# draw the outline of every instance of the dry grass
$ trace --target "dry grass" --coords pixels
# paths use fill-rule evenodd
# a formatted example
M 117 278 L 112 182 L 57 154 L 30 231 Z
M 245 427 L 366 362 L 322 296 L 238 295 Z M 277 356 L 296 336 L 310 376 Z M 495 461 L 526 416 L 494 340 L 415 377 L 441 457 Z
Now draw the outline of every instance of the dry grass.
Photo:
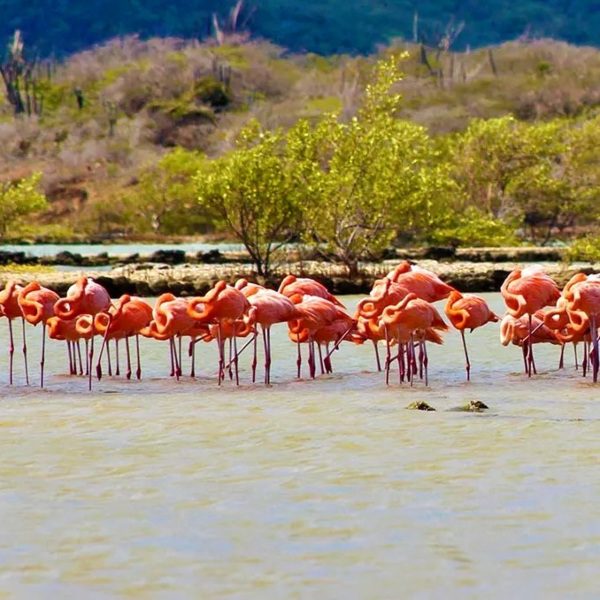
M 116 197 L 134 181 L 142 168 L 157 161 L 171 145 L 197 148 L 213 156 L 227 151 L 248 118 L 257 118 L 267 127 L 288 127 L 300 117 L 314 118 L 325 112 L 339 109 L 346 118 L 354 113 L 376 55 L 369 57 L 290 55 L 268 42 L 251 42 L 236 46 L 216 46 L 172 38 L 144 40 L 128 36 L 73 56 L 57 67 L 48 87 L 47 109 L 42 118 L 15 119 L 0 95 L 0 167 L 3 179 L 18 178 L 38 169 L 44 172 L 44 184 L 54 204 L 45 220 L 66 219 L 75 229 L 94 203 Z M 422 63 L 420 47 L 397 43 L 379 53 L 406 47 L 411 54 L 404 67 L 407 76 L 399 86 L 405 100 L 402 115 L 427 126 L 433 134 L 460 130 L 474 117 L 492 117 L 512 113 L 523 119 L 542 119 L 557 116 L 574 116 L 600 106 L 600 51 L 548 40 L 521 43 L 514 42 L 466 53 L 427 53 L 430 69 Z M 196 83 L 204 78 L 225 77 L 231 101 L 226 107 L 214 107 L 193 96 Z M 73 90 L 83 89 L 86 106 L 78 111 Z M 79 204 L 65 213 L 64 204 L 77 197 Z

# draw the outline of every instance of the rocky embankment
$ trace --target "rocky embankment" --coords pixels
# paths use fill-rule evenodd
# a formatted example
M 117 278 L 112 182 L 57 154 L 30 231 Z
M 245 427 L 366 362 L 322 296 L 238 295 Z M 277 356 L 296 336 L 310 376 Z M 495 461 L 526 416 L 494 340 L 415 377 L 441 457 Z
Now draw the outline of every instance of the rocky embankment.
M 256 276 L 252 266 L 244 256 L 229 256 L 214 263 L 202 261 L 175 263 L 169 250 L 162 254 L 163 258 L 168 256 L 172 260 L 160 262 L 124 262 L 107 270 L 96 271 L 93 266 L 81 265 L 81 270 L 20 273 L 5 270 L 0 276 L 1 284 L 12 278 L 24 283 L 36 279 L 42 284 L 63 294 L 80 273 L 94 277 L 115 296 L 125 293 L 147 296 L 153 296 L 166 292 L 182 295 L 204 294 L 219 278 L 231 282 L 243 277 L 275 287 L 287 273 L 312 277 L 324 283 L 336 294 L 366 293 L 370 290 L 374 280 L 385 275 L 403 258 L 409 258 L 438 274 L 445 281 L 465 292 L 498 291 L 507 274 L 517 266 L 533 262 L 543 265 L 547 272 L 562 286 L 578 270 L 590 273 L 600 270 L 600 266 L 589 263 L 567 263 L 561 260 L 561 251 L 556 249 L 534 248 L 495 248 L 491 249 L 461 249 L 448 256 L 440 256 L 436 259 L 419 255 L 419 251 L 398 251 L 398 257 L 375 263 L 360 264 L 360 275 L 350 279 L 344 266 L 327 262 L 291 260 L 280 265 L 267 282 Z

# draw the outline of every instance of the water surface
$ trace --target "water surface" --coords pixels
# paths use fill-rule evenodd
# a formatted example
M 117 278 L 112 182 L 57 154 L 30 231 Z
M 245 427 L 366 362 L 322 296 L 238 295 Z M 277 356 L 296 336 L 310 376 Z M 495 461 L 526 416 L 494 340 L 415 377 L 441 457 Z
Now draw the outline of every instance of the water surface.
M 75 244 L 71 245 L 59 244 L 41 244 L 23 245 L 5 244 L 0 246 L 0 250 L 11 252 L 24 252 L 32 256 L 39 257 L 53 256 L 61 252 L 66 251 L 84 256 L 94 256 L 105 252 L 112 256 L 126 256 L 136 253 L 146 256 L 160 250 L 182 250 L 187 253 L 204 252 L 216 249 L 222 251 L 237 251 L 243 248 L 241 244 L 223 243 L 206 243 L 195 242 L 178 244 L 159 243 L 153 244 L 148 243 L 114 244 Z
M 469 336 L 474 382 L 465 384 L 459 335 L 452 331 L 443 347 L 430 349 L 430 386 L 384 385 L 369 347 L 344 346 L 334 357 L 335 374 L 312 381 L 295 381 L 295 351 L 281 327 L 274 334 L 273 386 L 249 385 L 246 353 L 243 357 L 243 386 L 216 386 L 214 347 L 200 348 L 198 381 L 169 379 L 167 344 L 143 341 L 144 375 L 142 382 L 104 378 L 89 395 L 82 380 L 65 377 L 65 349 L 58 343 L 49 343 L 49 389 L 8 387 L 2 374 L 0 413 L 0 591 L 9 597 L 292 598 L 597 597 L 600 559 L 600 476 L 600 390 L 574 372 L 569 352 L 566 371 L 557 372 L 558 351 L 553 347 L 536 348 L 540 374 L 531 381 L 522 374 L 519 350 L 498 345 L 498 327 L 493 324 Z M 483 413 L 454 411 L 471 400 L 483 400 L 491 409 Z M 423 399 L 436 408 L 436 413 L 404 410 L 410 402 Z M 30 344 L 38 343 L 40 330 L 28 329 Z M 21 381 L 21 358 L 17 355 L 18 377 Z

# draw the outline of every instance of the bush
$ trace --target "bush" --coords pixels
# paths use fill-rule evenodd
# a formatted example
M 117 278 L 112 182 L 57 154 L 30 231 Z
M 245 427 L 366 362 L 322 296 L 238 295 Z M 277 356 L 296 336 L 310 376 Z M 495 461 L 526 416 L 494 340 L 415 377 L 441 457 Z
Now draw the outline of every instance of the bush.
M 579 261 L 600 262 L 600 236 L 598 235 L 591 234 L 574 241 L 567 250 L 566 257 L 567 261 Z

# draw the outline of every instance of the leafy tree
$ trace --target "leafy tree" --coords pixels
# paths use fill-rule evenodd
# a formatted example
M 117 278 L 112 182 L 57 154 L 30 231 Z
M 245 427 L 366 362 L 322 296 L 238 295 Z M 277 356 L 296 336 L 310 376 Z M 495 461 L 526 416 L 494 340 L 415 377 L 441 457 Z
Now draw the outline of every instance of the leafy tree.
M 289 241 L 298 228 L 297 193 L 290 171 L 290 163 L 285 156 L 284 135 L 280 132 L 262 132 L 257 122 L 253 121 L 240 133 L 236 149 L 218 159 L 205 163 L 194 178 L 200 206 L 212 213 L 242 242 L 253 260 L 259 275 L 268 276 L 271 272 L 274 253 Z
M 312 127 L 306 122 L 300 122 L 289 134 L 288 141 L 297 187 L 302 190 L 303 221 L 306 239 L 344 263 L 352 275 L 357 272 L 359 259 L 378 256 L 388 246 L 398 230 L 415 234 L 432 225 L 441 206 L 435 192 L 445 185 L 453 185 L 442 171 L 431 167 L 434 148 L 424 128 L 410 122 L 396 119 L 395 115 L 401 103 L 401 96 L 393 92 L 393 86 L 401 78 L 398 68 L 399 57 L 392 55 L 377 64 L 373 81 L 366 88 L 363 101 L 356 116 L 347 123 L 340 122 L 333 116 L 328 116 Z
M 0 236 L 4 237 L 11 226 L 18 224 L 21 218 L 32 213 L 40 211 L 47 207 L 47 201 L 44 193 L 40 191 L 39 186 L 41 178 L 41 173 L 36 173 L 28 177 L 15 182 L 8 182 L 0 183 Z
M 127 199 L 136 230 L 142 232 L 150 231 L 165 234 L 188 234 L 207 230 L 212 219 L 198 206 L 196 188 L 192 178 L 204 164 L 205 159 L 202 154 L 177 147 L 163 156 L 157 164 L 144 170 L 134 193 Z

